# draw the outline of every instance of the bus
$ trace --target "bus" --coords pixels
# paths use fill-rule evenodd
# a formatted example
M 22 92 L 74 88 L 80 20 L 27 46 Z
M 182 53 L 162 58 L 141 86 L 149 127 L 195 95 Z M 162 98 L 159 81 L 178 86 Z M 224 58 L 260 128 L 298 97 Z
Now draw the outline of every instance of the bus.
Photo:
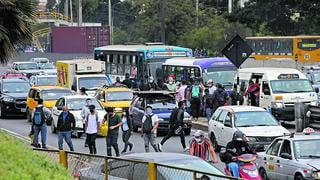
M 139 82 L 143 81 L 145 84 L 151 76 L 156 79 L 162 79 L 162 74 L 161 65 L 166 59 L 176 57 L 193 57 L 192 49 L 182 47 L 165 45 L 161 43 L 145 43 L 147 44 L 129 45 L 112 45 L 94 48 L 94 59 L 97 60 L 105 61 L 106 68 L 106 74 L 114 81 L 116 77 L 119 77 L 122 81 L 125 77 L 125 73 L 129 73 L 130 77 Z
M 191 79 L 202 79 L 203 83 L 206 83 L 210 78 L 215 82 L 213 83 L 218 83 L 223 84 L 225 88 L 229 90 L 233 88 L 233 83 L 236 75 L 237 69 L 227 58 L 223 57 L 199 58 L 190 57 L 188 58 L 173 58 L 166 60 L 162 67 L 164 73 L 164 77 L 167 77 L 172 74 L 173 74 L 178 82 L 184 80 L 188 81 Z
M 265 37 L 247 37 L 246 42 L 250 45 L 254 52 L 251 57 L 257 60 L 262 60 L 283 59 L 289 59 L 298 61 L 303 62 L 320 62 L 320 36 L 267 36 Z

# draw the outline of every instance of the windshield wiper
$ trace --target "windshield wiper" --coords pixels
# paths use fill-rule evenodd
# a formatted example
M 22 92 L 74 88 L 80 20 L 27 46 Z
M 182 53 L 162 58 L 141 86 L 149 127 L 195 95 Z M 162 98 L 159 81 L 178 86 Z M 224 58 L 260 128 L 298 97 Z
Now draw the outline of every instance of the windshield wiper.
M 257 124 L 259 125 L 254 125 L 257 126 L 273 126 L 269 124 Z
M 295 91 L 291 91 L 294 93 L 299 93 L 306 92 L 310 92 L 308 91 L 302 90 L 299 90 Z
M 291 93 L 293 92 L 287 91 L 274 91 L 274 93 Z

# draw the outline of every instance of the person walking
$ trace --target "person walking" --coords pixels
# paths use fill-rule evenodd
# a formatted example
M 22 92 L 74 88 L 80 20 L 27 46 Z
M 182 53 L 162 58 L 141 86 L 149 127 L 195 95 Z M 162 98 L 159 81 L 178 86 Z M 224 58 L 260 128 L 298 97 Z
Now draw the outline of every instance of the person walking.
M 36 108 L 33 111 L 32 116 L 33 114 L 32 121 L 32 125 L 34 134 L 33 145 L 40 148 L 39 141 L 39 133 L 41 133 L 41 136 L 42 148 L 47 149 L 46 145 L 47 135 L 47 130 L 46 119 L 49 119 L 51 116 L 51 111 L 47 108 L 43 106 L 43 101 L 42 99 L 38 99 L 38 104 Z
M 87 98 L 86 101 L 85 106 L 83 106 L 80 114 L 82 118 L 83 122 L 83 127 L 85 130 L 85 126 L 86 118 L 90 113 L 89 107 L 92 103 L 91 99 L 89 98 Z M 84 147 L 88 147 L 88 139 L 86 136 Z
M 217 90 L 214 92 L 213 97 L 213 107 L 212 112 L 214 113 L 217 108 L 225 105 L 225 104 L 227 100 L 228 95 L 224 89 L 222 85 L 223 84 L 217 83 Z
M 191 145 L 189 151 L 189 155 L 197 156 L 198 157 L 206 161 L 209 159 L 208 153 L 209 155 L 209 152 L 211 156 L 214 163 L 218 162 L 214 149 L 210 143 L 208 138 L 204 136 L 204 133 L 200 130 L 199 130 L 194 134 L 194 138 L 191 141 Z
M 90 154 L 97 154 L 96 145 L 96 137 L 99 130 L 100 125 L 98 117 L 98 114 L 96 110 L 94 105 L 90 105 L 89 107 L 90 115 L 89 113 L 86 117 L 85 128 L 85 132 L 87 136 L 88 141 L 88 145 Z
M 186 81 L 184 80 L 181 82 L 181 86 L 179 87 L 177 91 L 177 95 L 176 98 L 177 102 L 184 101 L 185 101 L 185 97 L 186 87 L 187 89 Z
M 189 149 L 186 147 L 185 140 L 185 134 L 183 130 L 184 125 L 185 126 L 183 121 L 184 117 L 184 102 L 182 101 L 181 100 L 178 104 L 178 109 L 173 110 L 170 116 L 170 127 L 167 136 L 166 135 L 158 145 L 158 149 L 161 153 L 162 149 L 162 147 L 166 141 L 176 134 L 180 136 L 180 138 L 181 144 L 185 152 L 186 151 Z
M 213 95 L 211 95 L 209 89 L 205 89 L 205 94 L 203 98 L 203 103 L 206 116 L 208 120 L 208 122 L 209 122 L 213 112 Z
M 126 73 L 125 76 L 125 80 L 121 83 L 127 86 L 128 88 L 132 88 L 132 82 L 131 82 L 129 73 Z
M 207 82 L 208 87 L 209 91 L 209 94 L 213 95 L 217 88 L 216 87 L 213 83 L 213 80 L 211 79 L 210 78 Z
M 113 108 L 109 107 L 107 109 L 107 113 L 104 117 L 103 122 L 107 121 L 109 130 L 108 129 L 108 134 L 106 137 L 107 150 L 107 154 L 108 156 L 112 156 L 112 152 L 111 145 L 114 149 L 116 154 L 116 158 L 120 156 L 119 149 L 117 142 L 118 140 L 119 128 L 122 124 L 122 122 L 119 116 L 115 113 Z
M 58 144 L 59 150 L 63 150 L 63 140 L 65 140 L 69 147 L 70 151 L 74 151 L 72 140 L 71 141 L 72 130 L 75 130 L 75 119 L 73 114 L 68 110 L 67 106 L 64 106 L 62 110 L 63 110 L 58 117 L 57 127 L 58 135 Z
M 190 91 L 191 101 L 190 100 L 191 105 L 191 109 L 192 115 L 194 120 L 198 120 L 198 118 L 200 115 L 201 104 L 202 90 L 201 86 L 199 85 L 199 81 L 197 80 L 196 79 L 192 87 L 191 85 Z
M 130 142 L 129 141 L 132 131 L 133 127 L 133 123 L 131 118 L 129 114 L 129 110 L 128 108 L 124 108 L 122 114 L 122 127 L 121 125 L 122 133 L 122 139 L 124 143 L 124 148 L 122 152 L 120 153 L 126 153 L 127 151 L 128 146 L 129 146 L 129 150 L 131 151 L 133 147 L 133 144 Z
M 157 130 L 159 123 L 158 116 L 152 112 L 152 107 L 149 105 L 147 105 L 145 114 L 142 119 L 142 124 L 141 129 L 142 129 L 141 133 L 141 137 L 144 139 L 145 151 L 147 152 L 151 151 L 149 149 L 149 143 L 153 147 L 156 152 L 158 152 L 158 150 L 157 146 L 155 142 L 156 138 Z

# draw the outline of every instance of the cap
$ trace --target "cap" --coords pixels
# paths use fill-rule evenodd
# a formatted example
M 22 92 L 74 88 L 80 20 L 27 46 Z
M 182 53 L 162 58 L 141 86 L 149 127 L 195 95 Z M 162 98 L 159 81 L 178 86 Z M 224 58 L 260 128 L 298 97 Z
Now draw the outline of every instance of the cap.
M 213 82 L 212 78 L 211 80 L 210 78 L 207 82 L 207 84 L 212 84 Z
M 152 110 L 152 106 L 151 105 L 147 105 L 146 108 L 147 110 L 147 108 L 151 108 Z

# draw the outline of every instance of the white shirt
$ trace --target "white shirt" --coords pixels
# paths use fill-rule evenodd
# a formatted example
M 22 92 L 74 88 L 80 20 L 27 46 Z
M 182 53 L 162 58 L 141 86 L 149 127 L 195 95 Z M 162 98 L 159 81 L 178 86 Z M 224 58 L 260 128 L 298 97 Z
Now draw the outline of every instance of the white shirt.
M 129 130 L 128 121 L 127 123 L 127 118 L 124 116 L 122 119 L 122 124 L 123 122 L 122 126 L 124 132 L 125 131 Z
M 209 88 L 209 94 L 213 95 L 217 88 L 215 88 L 217 87 L 213 85 L 213 86 Z
M 92 134 L 97 133 L 97 127 L 98 125 L 96 119 L 97 121 L 96 115 L 89 114 L 88 119 L 86 131 L 87 134 Z
M 151 116 L 152 121 L 152 125 L 154 128 L 155 124 L 160 120 L 158 120 L 158 116 L 156 114 L 152 114 L 152 118 Z M 142 125 L 144 123 L 146 119 L 146 115 L 144 115 L 142 119 Z M 154 132 L 155 135 L 157 132 L 157 128 Z

